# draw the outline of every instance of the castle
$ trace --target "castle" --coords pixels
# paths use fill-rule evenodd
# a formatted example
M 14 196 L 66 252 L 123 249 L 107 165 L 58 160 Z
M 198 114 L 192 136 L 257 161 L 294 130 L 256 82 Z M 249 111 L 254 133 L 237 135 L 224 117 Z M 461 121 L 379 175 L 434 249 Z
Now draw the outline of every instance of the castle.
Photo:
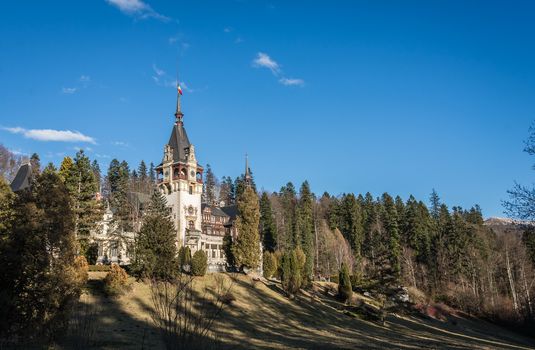
M 235 238 L 237 234 L 234 224 L 237 213 L 236 205 L 226 206 L 221 207 L 206 203 L 202 203 L 201 197 L 203 192 L 203 168 L 197 161 L 194 145 L 190 142 L 184 126 L 184 115 L 181 110 L 180 90 L 177 94 L 177 102 L 175 114 L 175 120 L 169 140 L 164 148 L 163 162 L 156 167 L 157 183 L 158 190 L 165 195 L 177 233 L 177 243 L 179 247 L 187 246 L 191 249 L 192 253 L 198 250 L 203 250 L 207 253 L 209 271 L 223 271 L 227 265 L 223 249 L 223 238 L 226 233 Z M 248 165 L 246 161 L 245 181 L 249 181 L 250 177 Z

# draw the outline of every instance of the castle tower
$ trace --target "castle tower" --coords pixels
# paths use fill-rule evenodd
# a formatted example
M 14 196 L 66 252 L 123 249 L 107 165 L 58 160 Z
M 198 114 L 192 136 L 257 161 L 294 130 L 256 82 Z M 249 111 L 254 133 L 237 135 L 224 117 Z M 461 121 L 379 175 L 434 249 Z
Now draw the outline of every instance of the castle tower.
M 177 85 L 177 101 L 175 115 L 175 122 L 168 142 L 164 147 L 164 156 L 161 164 L 156 167 L 158 189 L 166 196 L 167 204 L 171 211 L 171 215 L 177 231 L 177 238 L 179 246 L 187 244 L 187 236 L 196 236 L 200 235 L 202 214 L 201 209 L 201 196 L 203 189 L 203 168 L 197 163 L 194 146 L 190 142 L 184 127 L 183 119 L 184 115 L 181 110 L 181 90 Z

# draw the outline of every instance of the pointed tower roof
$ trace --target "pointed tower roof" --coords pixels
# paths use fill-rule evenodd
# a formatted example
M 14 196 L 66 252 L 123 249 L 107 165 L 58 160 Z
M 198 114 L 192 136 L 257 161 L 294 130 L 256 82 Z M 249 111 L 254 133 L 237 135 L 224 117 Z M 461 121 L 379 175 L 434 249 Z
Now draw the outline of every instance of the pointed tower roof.
M 246 185 L 251 185 L 251 182 L 252 178 L 250 174 L 250 171 L 248 159 L 248 154 L 246 154 L 245 157 L 245 174 L 244 176 Z
M 187 150 L 191 145 L 185 129 L 183 123 L 183 117 L 184 115 L 181 110 L 181 105 L 180 101 L 181 93 L 177 84 L 177 102 L 175 116 L 176 119 L 173 128 L 168 144 L 173 150 L 173 162 L 178 162 L 180 161 L 185 162 L 187 157 Z

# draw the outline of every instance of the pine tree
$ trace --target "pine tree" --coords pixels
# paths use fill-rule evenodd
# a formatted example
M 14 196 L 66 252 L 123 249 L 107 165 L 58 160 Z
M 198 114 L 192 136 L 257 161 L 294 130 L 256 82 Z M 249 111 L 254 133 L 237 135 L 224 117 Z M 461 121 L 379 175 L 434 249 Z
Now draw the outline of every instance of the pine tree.
M 141 161 L 138 168 L 138 174 L 140 178 L 141 181 L 146 181 L 148 177 L 147 171 L 147 167 L 144 161 L 142 159 Z
M 237 205 L 238 209 L 238 216 L 235 223 L 238 232 L 237 237 L 232 247 L 232 252 L 237 266 L 241 268 L 258 268 L 260 261 L 260 248 L 259 225 L 259 219 L 260 215 L 258 197 L 255 191 L 251 187 L 246 186 L 242 194 L 238 199 Z
M 110 189 L 110 204 L 115 210 L 115 217 L 119 224 L 120 229 L 127 231 L 131 229 L 131 224 L 129 218 L 130 213 L 128 201 L 129 183 L 129 171 L 128 164 L 125 162 L 120 163 L 117 159 L 113 159 L 110 163 L 107 176 Z
M 91 163 L 91 168 L 95 178 L 96 183 L 97 183 L 98 190 L 100 193 L 100 189 L 102 180 L 101 170 L 97 160 L 93 160 L 92 165 Z
M 226 206 L 235 204 L 235 192 L 234 183 L 233 183 L 231 178 L 230 177 L 226 177 L 224 176 L 221 181 L 220 191 L 219 196 L 219 202 L 224 202 Z
M 432 217 L 436 220 L 438 219 L 440 212 L 441 203 L 438 194 L 434 188 L 430 196 L 430 210 Z
M 233 240 L 231 234 L 228 232 L 224 234 L 223 241 L 223 249 L 225 256 L 227 266 L 231 268 L 231 269 L 235 267 L 236 265 L 235 259 L 233 253 Z
M 263 245 L 264 250 L 274 252 L 276 248 L 277 239 L 277 235 L 276 226 L 274 221 L 273 214 L 271 206 L 271 202 L 269 196 L 266 192 L 263 192 L 260 201 L 260 229 Z
M 386 193 L 384 193 L 382 197 L 383 211 L 381 220 L 384 226 L 389 248 L 388 257 L 390 268 L 391 277 L 397 282 L 399 280 L 401 268 L 400 263 L 401 260 L 400 239 L 398 224 L 398 217 L 394 201 L 391 196 Z
M 152 194 L 150 206 L 140 231 L 136 238 L 135 247 L 136 254 L 134 268 L 138 276 L 153 278 L 160 280 L 171 281 L 177 274 L 179 265 L 177 260 L 176 237 L 175 229 L 166 206 L 165 199 L 158 190 Z
M 306 258 L 303 271 L 304 278 L 304 282 L 307 283 L 313 278 L 314 256 L 315 258 L 314 249 L 314 219 L 313 212 L 314 198 L 307 181 L 305 181 L 300 188 L 300 193 L 297 211 L 297 221 L 296 223 L 299 239 L 298 245 L 302 248 Z
M 207 257 L 206 253 L 202 250 L 197 250 L 193 255 L 191 262 L 191 271 L 192 275 L 197 276 L 204 276 L 206 273 L 208 265 Z
M 10 224 L 11 224 L 13 217 L 14 213 L 12 207 L 15 196 L 7 182 L 0 175 L 0 253 L 2 250 L 2 245 L 6 240 L 11 228 Z
M 39 155 L 37 153 L 33 153 L 30 158 L 30 163 L 32 170 L 32 178 L 35 179 L 36 179 L 39 174 L 40 176 L 41 170 L 40 158 Z
M 153 184 L 155 183 L 156 179 L 155 167 L 153 163 L 151 162 L 150 164 L 149 171 L 148 175 L 151 182 Z
M 207 168 L 205 173 L 205 177 L 203 189 L 203 202 L 209 205 L 216 205 L 216 178 L 209 164 L 207 164 Z
M 283 213 L 283 224 L 281 228 L 282 230 L 283 237 L 285 248 L 289 249 L 293 249 L 297 247 L 300 242 L 297 232 L 296 227 L 296 211 L 297 205 L 296 192 L 293 183 L 290 182 L 281 188 L 279 196 Z

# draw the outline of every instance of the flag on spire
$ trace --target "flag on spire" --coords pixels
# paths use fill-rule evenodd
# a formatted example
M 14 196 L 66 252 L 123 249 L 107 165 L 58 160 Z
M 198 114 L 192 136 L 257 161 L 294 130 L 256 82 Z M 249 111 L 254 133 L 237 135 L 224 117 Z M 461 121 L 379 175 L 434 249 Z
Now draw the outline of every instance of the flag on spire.
M 177 83 L 177 90 L 180 95 L 184 94 L 183 93 L 181 88 L 178 82 Z

